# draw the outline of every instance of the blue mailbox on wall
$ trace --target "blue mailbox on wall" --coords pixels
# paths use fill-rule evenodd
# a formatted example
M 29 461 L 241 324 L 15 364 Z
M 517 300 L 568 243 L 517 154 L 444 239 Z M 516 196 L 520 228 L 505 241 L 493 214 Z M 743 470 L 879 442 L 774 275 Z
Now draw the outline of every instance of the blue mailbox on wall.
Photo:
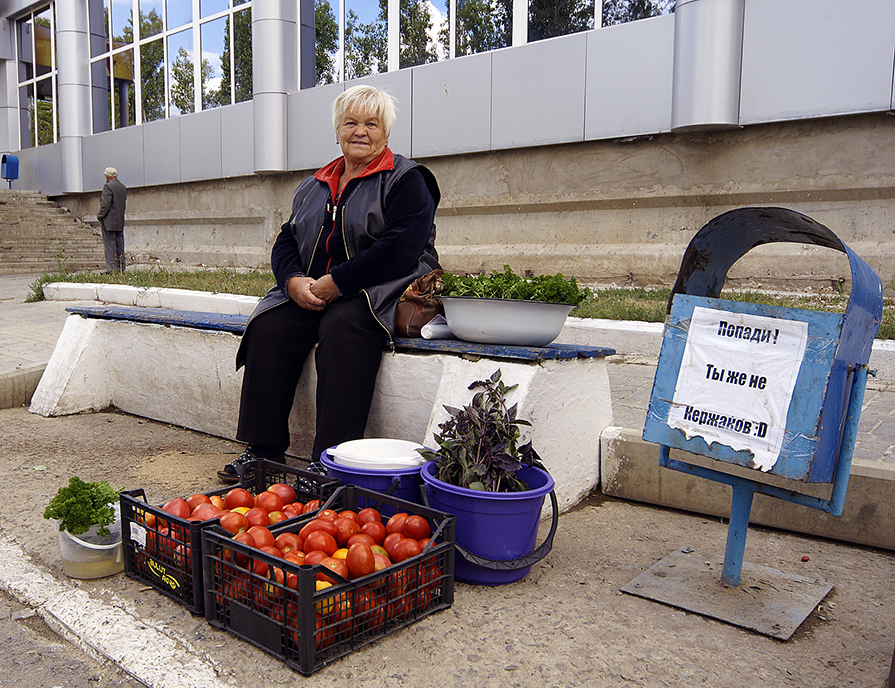
M 12 181 L 18 179 L 19 175 L 19 160 L 17 156 L 7 154 L 3 154 L 0 158 L 0 177 L 8 181 L 10 189 Z

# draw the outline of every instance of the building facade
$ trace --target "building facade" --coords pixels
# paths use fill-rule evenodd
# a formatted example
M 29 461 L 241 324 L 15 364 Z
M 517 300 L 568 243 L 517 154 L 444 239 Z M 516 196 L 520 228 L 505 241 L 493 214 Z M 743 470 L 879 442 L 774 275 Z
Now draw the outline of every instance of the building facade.
M 142 262 L 265 266 L 274 235 L 287 216 L 292 191 L 300 180 L 339 154 L 329 117 L 333 99 L 347 86 L 366 81 L 396 96 L 399 116 L 389 142 L 395 151 L 421 160 L 435 172 L 444 193 L 438 217 L 440 252 L 448 269 L 514 268 L 571 274 L 590 282 L 669 283 L 676 273 L 684 247 L 696 230 L 721 211 L 745 205 L 784 205 L 824 222 L 892 284 L 895 222 L 895 103 L 895 4 L 888 0 L 680 0 L 669 14 L 529 42 L 523 30 L 528 3 L 514 0 L 512 43 L 502 47 L 401 68 L 398 0 L 388 3 L 388 56 L 370 76 L 322 84 L 315 70 L 315 6 L 311 0 L 0 0 L 0 149 L 19 158 L 19 176 L 11 188 L 39 189 L 84 218 L 95 212 L 104 167 L 113 165 L 128 188 L 129 249 Z M 730 275 L 744 283 L 822 285 L 849 278 L 847 264 L 823 248 L 778 247 L 749 256 Z

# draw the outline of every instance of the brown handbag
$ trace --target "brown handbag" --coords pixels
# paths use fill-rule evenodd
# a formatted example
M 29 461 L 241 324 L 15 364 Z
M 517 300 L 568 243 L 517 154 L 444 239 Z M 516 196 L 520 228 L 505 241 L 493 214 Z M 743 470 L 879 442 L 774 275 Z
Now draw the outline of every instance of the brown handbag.
M 444 285 L 442 278 L 444 271 L 439 269 L 430 272 L 414 280 L 407 288 L 399 300 L 396 311 L 396 331 L 398 336 L 405 337 L 420 337 L 422 327 L 432 320 L 435 316 L 444 313 L 442 303 L 437 297 L 442 293 Z

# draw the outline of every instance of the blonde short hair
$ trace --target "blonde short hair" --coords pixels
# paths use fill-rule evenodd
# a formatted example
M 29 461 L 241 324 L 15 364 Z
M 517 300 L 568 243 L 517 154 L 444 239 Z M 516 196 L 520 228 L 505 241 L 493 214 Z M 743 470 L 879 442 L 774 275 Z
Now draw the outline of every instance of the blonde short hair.
M 333 106 L 333 119 L 334 131 L 338 134 L 344 114 L 348 111 L 355 110 L 372 116 L 378 119 L 388 137 L 396 118 L 394 99 L 390 94 L 368 85 L 359 85 L 346 90 L 335 99 Z
M 104 171 L 104 176 L 111 178 L 117 178 L 118 174 L 117 170 L 115 168 L 111 167 L 107 167 Z

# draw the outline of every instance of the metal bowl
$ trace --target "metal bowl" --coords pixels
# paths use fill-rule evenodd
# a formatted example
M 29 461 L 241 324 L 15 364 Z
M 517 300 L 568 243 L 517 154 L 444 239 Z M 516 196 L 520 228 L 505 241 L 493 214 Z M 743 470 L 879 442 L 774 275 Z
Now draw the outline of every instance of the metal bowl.
M 575 306 L 565 304 L 533 301 L 467 297 L 446 297 L 441 298 L 444 307 L 446 320 L 451 331 L 458 339 L 480 343 L 525 346 L 543 346 L 553 341 L 560 333 L 568 315 Z

